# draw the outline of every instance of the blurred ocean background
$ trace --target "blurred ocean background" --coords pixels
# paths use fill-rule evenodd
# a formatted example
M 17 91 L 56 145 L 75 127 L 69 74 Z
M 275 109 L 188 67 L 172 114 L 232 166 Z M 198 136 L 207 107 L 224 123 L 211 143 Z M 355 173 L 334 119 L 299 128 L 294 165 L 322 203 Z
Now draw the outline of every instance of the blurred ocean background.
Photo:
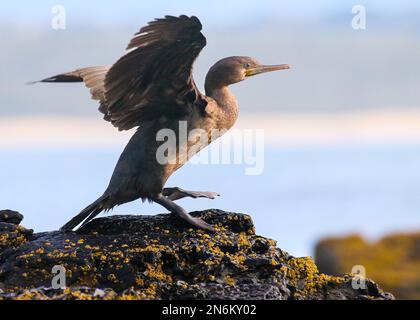
M 181 205 L 190 210 L 198 210 L 206 208 L 219 208 L 224 210 L 251 214 L 259 233 L 277 240 L 280 247 L 295 255 L 312 255 L 312 245 L 323 236 L 339 235 L 357 232 L 373 239 L 391 232 L 416 230 L 419 226 L 420 190 L 420 148 L 388 146 L 371 148 L 362 147 L 312 148 L 267 148 L 264 174 L 256 176 L 244 176 L 244 167 L 237 165 L 188 165 L 177 172 L 169 181 L 168 186 L 179 186 L 193 190 L 207 190 L 220 192 L 221 196 L 216 200 L 180 200 Z M 96 198 L 104 191 L 121 149 L 80 149 L 67 150 L 25 150 L 0 152 L 2 207 L 10 207 L 25 214 L 24 225 L 39 231 L 56 229 Z M 160 206 L 137 201 L 116 208 L 111 214 L 145 214 L 166 212 Z
M 15 209 L 25 215 L 24 225 L 37 231 L 55 230 L 104 191 L 118 157 L 131 133 L 119 133 L 102 119 L 83 84 L 24 86 L 26 82 L 85 66 L 111 64 L 122 55 L 131 36 L 149 20 L 168 14 L 196 14 L 203 24 L 208 43 L 195 65 L 195 79 L 201 89 L 207 69 L 219 59 L 231 55 L 250 55 L 267 64 L 288 63 L 293 67 L 290 71 L 253 78 L 232 87 L 241 105 L 239 128 L 265 129 L 264 172 L 257 176 L 245 175 L 245 165 L 186 165 L 171 178 L 168 185 L 187 189 L 217 191 L 222 195 L 216 200 L 181 200 L 182 205 L 189 210 L 216 208 L 252 214 L 258 233 L 277 240 L 280 247 L 295 255 L 311 255 L 316 241 L 327 235 L 342 235 L 358 232 L 372 240 L 390 232 L 415 231 L 420 229 L 420 3 L 416 1 L 334 1 L 330 0 L 266 1 L 154 1 L 150 3 L 139 1 L 60 1 L 66 10 L 66 30 L 53 30 L 51 25 L 53 1 L 3 1 L 0 10 L 1 57 L 0 69 L 0 209 Z M 137 201 L 114 209 L 113 214 L 144 214 L 165 212 L 161 207 Z M 367 13 L 366 30 L 352 30 L 352 6 L 365 5 Z

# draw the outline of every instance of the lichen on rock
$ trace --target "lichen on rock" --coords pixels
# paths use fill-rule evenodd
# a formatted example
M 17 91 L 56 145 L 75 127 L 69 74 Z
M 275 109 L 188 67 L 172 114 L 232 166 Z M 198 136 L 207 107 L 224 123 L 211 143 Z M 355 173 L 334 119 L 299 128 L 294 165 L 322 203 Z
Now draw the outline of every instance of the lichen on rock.
M 348 235 L 344 237 L 325 238 L 319 241 L 315 249 L 316 261 L 321 271 L 330 274 L 340 274 L 354 268 L 361 270 L 366 275 L 375 279 L 380 282 L 383 288 L 392 292 L 397 299 L 401 299 L 420 300 L 420 232 L 411 231 L 413 232 L 390 234 L 374 241 L 369 241 L 358 235 Z
M 368 280 L 368 289 L 356 290 L 351 288 L 351 276 L 333 277 L 319 273 L 312 258 L 296 258 L 276 247 L 275 241 L 255 234 L 255 229 L 250 215 L 211 210 L 192 213 L 214 225 L 217 232 L 213 234 L 192 228 L 168 214 L 152 216 L 112 216 L 95 219 L 76 232 L 54 232 L 34 233 L 0 217 L 0 252 L 0 299 L 199 299 L 391 299 L 392 295 L 382 292 L 374 282 Z M 66 274 L 66 289 L 52 289 L 53 266 L 63 266 Z

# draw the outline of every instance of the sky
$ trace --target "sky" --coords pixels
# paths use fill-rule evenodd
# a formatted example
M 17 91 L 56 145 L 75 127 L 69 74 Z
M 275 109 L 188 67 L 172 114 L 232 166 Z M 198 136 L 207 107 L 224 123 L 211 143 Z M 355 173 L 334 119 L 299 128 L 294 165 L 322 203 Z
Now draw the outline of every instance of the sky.
M 220 24 L 238 23 L 245 24 L 249 21 L 264 18 L 280 19 L 286 21 L 329 18 L 351 12 L 351 6 L 360 4 L 364 5 L 378 16 L 388 18 L 392 17 L 397 18 L 402 15 L 414 15 L 420 12 L 419 2 L 415 0 L 403 0 L 399 1 L 391 0 L 343 0 L 339 1 L 329 0 L 297 0 L 291 1 L 265 0 L 261 1 L 243 0 L 213 1 L 195 1 L 191 0 L 175 1 L 166 0 L 146 1 L 124 0 L 126 1 L 95 0 L 85 1 L 81 0 L 41 1 L 32 2 L 21 0 L 16 1 L 6 0 L 2 5 L 0 16 L 3 23 L 21 24 L 30 23 L 42 23 L 42 19 L 48 19 L 50 8 L 57 4 L 65 6 L 68 11 L 70 20 L 101 25 L 120 23 L 129 23 L 133 21 L 137 21 L 142 18 L 157 17 L 167 14 L 194 14 L 203 18 L 207 24 Z
M 0 33 L 7 35 L 0 44 L 0 49 L 3 54 L 0 64 L 0 116 L 58 115 L 63 116 L 97 116 L 96 103 L 91 101 L 85 88 L 81 84 L 24 86 L 24 83 L 85 66 L 111 64 L 121 56 L 131 36 L 148 21 L 166 14 L 196 14 L 201 20 L 208 43 L 194 66 L 194 77 L 201 90 L 207 69 L 216 61 L 230 55 L 246 55 L 254 57 L 266 64 L 287 63 L 293 67 L 290 71 L 256 77 L 232 87 L 239 100 L 242 112 L 328 112 L 382 108 L 416 108 L 420 99 L 418 76 L 420 72 L 420 4 L 416 1 L 303 1 L 226 1 L 221 5 L 216 1 L 89 1 L 33 1 L 4 1 L 0 11 Z M 352 8 L 356 4 L 365 4 L 367 12 L 367 30 L 357 31 L 351 28 Z M 59 4 L 66 8 L 66 30 L 51 29 L 52 7 Z

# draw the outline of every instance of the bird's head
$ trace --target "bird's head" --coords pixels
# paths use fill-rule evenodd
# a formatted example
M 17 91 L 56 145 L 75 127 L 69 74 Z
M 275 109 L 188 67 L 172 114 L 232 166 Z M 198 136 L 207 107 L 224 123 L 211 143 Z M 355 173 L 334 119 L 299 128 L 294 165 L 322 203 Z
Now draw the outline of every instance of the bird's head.
M 218 87 L 227 86 L 244 80 L 249 77 L 260 74 L 275 71 L 288 69 L 291 67 L 287 64 L 273 65 L 263 65 L 253 58 L 244 56 L 234 56 L 220 60 L 212 66 L 206 78 L 206 87 L 211 86 L 213 90 Z

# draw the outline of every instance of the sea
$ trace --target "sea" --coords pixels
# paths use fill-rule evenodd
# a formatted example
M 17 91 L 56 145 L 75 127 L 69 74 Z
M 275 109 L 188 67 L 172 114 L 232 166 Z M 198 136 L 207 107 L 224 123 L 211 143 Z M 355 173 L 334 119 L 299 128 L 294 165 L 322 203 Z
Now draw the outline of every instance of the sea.
M 217 191 L 221 196 L 215 200 L 201 199 L 185 199 L 178 202 L 189 211 L 213 208 L 248 214 L 252 216 L 258 234 L 275 239 L 279 247 L 295 256 L 312 256 L 315 244 L 324 237 L 343 236 L 356 233 L 364 236 L 371 241 L 390 233 L 416 231 L 420 230 L 420 145 L 378 146 L 348 146 L 327 147 L 269 147 L 264 150 L 263 169 L 256 175 L 248 175 L 246 164 L 188 164 L 175 173 L 168 182 L 167 186 L 177 186 L 191 190 Z M 113 148 L 84 148 L 0 149 L 0 209 L 12 209 L 21 212 L 25 217 L 23 225 L 37 232 L 55 230 L 103 193 L 106 187 L 120 153 L 122 149 Z M 165 209 L 157 205 L 136 201 L 116 208 L 108 214 L 147 214 L 166 213 Z

